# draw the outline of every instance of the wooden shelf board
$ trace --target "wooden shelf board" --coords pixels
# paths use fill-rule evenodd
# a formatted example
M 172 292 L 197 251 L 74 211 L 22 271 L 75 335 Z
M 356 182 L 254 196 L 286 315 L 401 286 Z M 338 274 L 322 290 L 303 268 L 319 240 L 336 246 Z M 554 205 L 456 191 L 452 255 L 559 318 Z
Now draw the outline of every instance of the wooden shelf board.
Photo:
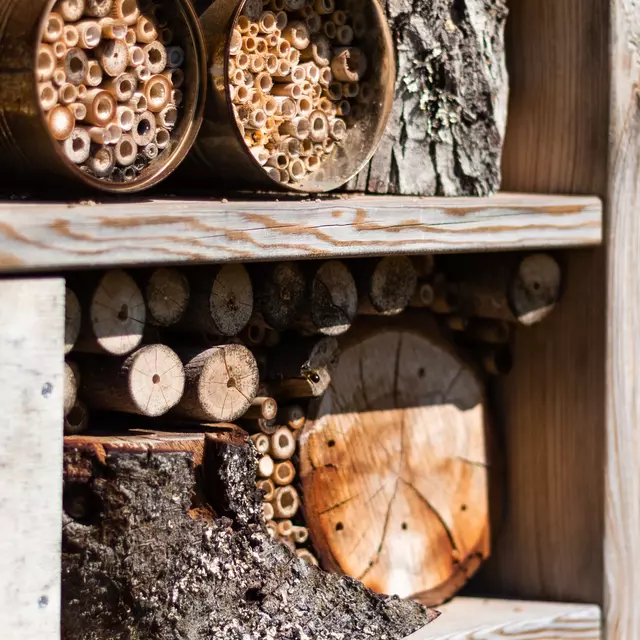
M 241 261 L 339 257 L 399 253 L 458 252 L 587 246 L 602 242 L 602 205 L 597 197 L 511 194 L 504 193 L 488 198 L 429 198 L 386 196 L 325 196 L 316 199 L 282 196 L 277 199 L 217 200 L 173 199 L 65 203 L 0 201 L 0 272 L 168 263 Z
M 436 608 L 443 613 L 440 617 L 423 629 L 410 636 L 404 640 L 497 640 L 502 637 L 511 640 L 600 640 L 602 636 L 600 607 L 593 605 L 484 599 L 480 598 L 456 598 L 452 602 Z

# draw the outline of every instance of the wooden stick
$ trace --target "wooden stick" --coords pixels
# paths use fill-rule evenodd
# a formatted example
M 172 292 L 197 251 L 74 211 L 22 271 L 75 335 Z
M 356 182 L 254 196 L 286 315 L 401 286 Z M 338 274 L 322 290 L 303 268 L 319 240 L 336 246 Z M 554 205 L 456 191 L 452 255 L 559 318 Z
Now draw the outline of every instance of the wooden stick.
M 132 278 L 122 270 L 112 270 L 104 274 L 96 284 L 94 278 L 79 279 L 74 287 L 84 311 L 80 333 L 75 347 L 79 351 L 125 355 L 134 350 L 142 339 L 146 315 L 144 302 L 141 292 Z
M 226 344 L 202 351 L 191 349 L 178 349 L 178 353 L 184 365 L 186 379 L 185 392 L 181 401 L 172 411 L 174 415 L 206 421 L 231 422 L 243 415 L 256 395 L 259 381 L 258 368 L 255 358 L 247 348 L 238 344 Z
M 283 330 L 291 328 L 302 306 L 306 290 L 306 280 L 300 264 L 295 262 L 279 262 L 281 263 L 253 265 L 251 272 L 255 282 L 256 304 L 268 325 L 277 330 Z
M 82 374 L 81 394 L 83 398 L 91 409 L 117 411 L 152 417 L 163 415 L 178 403 L 183 394 L 185 382 L 185 373 L 181 362 L 177 354 L 162 343 L 144 346 L 125 358 L 118 358 L 86 355 L 78 360 Z
M 287 426 L 291 429 L 296 430 L 301 429 L 306 424 L 306 412 L 299 404 L 294 404 L 279 408 L 277 419 L 278 423 Z
M 275 397 L 284 399 L 291 398 L 316 397 L 322 395 L 329 385 L 331 380 L 330 369 L 335 362 L 338 354 L 338 344 L 335 338 L 326 337 L 321 339 L 305 338 L 288 340 L 285 345 L 277 347 L 271 350 L 267 368 L 268 386 Z
M 278 410 L 278 406 L 276 400 L 270 397 L 260 396 L 262 397 L 257 397 L 252 400 L 251 404 L 243 416 L 244 418 L 253 419 L 257 419 L 262 418 L 268 421 L 272 420 L 276 417 Z
M 390 256 L 388 257 L 355 261 L 354 272 L 359 294 L 358 307 L 358 313 L 369 315 L 397 315 L 405 309 L 414 294 L 417 283 L 416 271 L 409 257 L 403 256 Z
M 161 326 L 170 326 L 178 322 L 184 314 L 187 308 L 190 292 L 189 283 L 183 271 L 175 268 L 158 268 L 151 271 L 145 271 L 136 273 L 136 279 L 143 293 L 146 302 L 149 315 L 149 322 Z
M 199 268 L 187 274 L 191 290 L 190 300 L 186 312 L 176 328 L 183 331 L 197 332 L 213 336 L 235 336 L 244 328 L 251 318 L 253 307 L 253 289 L 249 275 L 244 267 L 238 264 L 228 264 L 207 268 Z
M 77 296 L 68 286 L 65 291 L 65 340 L 64 355 L 68 354 L 73 348 L 79 335 L 81 324 L 81 308 Z
M 294 455 L 296 448 L 296 441 L 292 432 L 286 427 L 279 427 L 271 437 L 270 442 L 270 453 L 273 458 L 277 460 L 288 460 Z
M 82 433 L 88 429 L 89 423 L 89 413 L 87 407 L 80 399 L 76 399 L 75 403 L 64 419 L 64 431 L 65 435 L 70 435 Z
M 340 335 L 348 330 L 356 314 L 357 309 L 358 297 L 355 281 L 345 263 L 336 260 L 317 263 L 312 263 L 307 267 L 309 272 L 310 291 L 305 300 L 305 304 L 302 313 L 297 322 L 298 329 L 306 333 L 319 333 L 330 336 Z
M 78 383 L 78 379 L 76 376 L 77 369 L 68 362 L 64 362 L 63 393 L 64 398 L 63 403 L 63 412 L 66 417 L 76 402 L 77 397 Z
M 274 491 L 273 505 L 276 518 L 291 519 L 296 513 L 300 505 L 300 501 L 298 493 L 290 484 L 286 486 L 279 487 Z
M 274 471 L 272 475 L 272 479 L 275 484 L 279 486 L 290 485 L 293 481 L 296 474 L 295 467 L 289 459 L 275 464 Z M 294 444 L 294 451 L 295 449 L 295 442 Z

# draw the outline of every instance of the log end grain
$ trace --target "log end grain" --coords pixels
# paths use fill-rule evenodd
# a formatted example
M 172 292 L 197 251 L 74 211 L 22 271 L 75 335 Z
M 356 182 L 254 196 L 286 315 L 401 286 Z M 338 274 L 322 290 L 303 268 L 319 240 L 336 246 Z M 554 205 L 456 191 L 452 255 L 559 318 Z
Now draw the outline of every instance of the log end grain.
M 344 262 L 333 260 L 324 263 L 318 268 L 311 283 L 310 299 L 311 309 L 311 320 L 317 332 L 329 336 L 337 336 L 348 330 L 356 314 L 358 297 L 356 285 L 352 275 Z
M 235 336 L 246 326 L 252 316 L 253 308 L 253 290 L 251 280 L 247 271 L 242 264 L 228 264 L 217 268 L 211 289 L 209 303 L 212 320 L 219 333 L 225 336 Z
M 257 270 L 268 269 L 266 276 L 260 280 L 260 288 L 257 296 L 259 300 L 261 310 L 265 320 L 272 328 L 280 331 L 288 329 L 292 326 L 304 300 L 306 289 L 306 280 L 300 265 L 294 262 L 281 262 L 269 268 L 265 265 L 258 265 Z
M 361 283 L 359 312 L 366 314 L 396 315 L 402 312 L 407 306 L 415 291 L 417 283 L 417 275 L 411 260 L 405 256 L 388 256 L 375 261 L 368 273 L 368 277 Z
M 178 322 L 186 311 L 190 293 L 189 283 L 183 272 L 177 269 L 169 268 L 158 268 L 151 273 L 145 287 L 144 292 L 150 319 L 161 326 L 169 326 Z

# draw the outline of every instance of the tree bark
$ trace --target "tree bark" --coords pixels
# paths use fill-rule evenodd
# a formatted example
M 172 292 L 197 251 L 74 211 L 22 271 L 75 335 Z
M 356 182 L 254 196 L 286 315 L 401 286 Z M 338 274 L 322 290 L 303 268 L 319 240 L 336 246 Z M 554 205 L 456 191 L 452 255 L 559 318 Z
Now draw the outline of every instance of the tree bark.
M 386 9 L 395 41 L 397 68 L 395 99 L 386 132 L 373 159 L 348 186 L 349 190 L 385 193 L 452 196 L 457 195 L 483 196 L 494 192 L 500 185 L 500 161 L 506 121 L 508 89 L 504 47 L 504 28 L 507 11 L 505 0 L 387 0 Z
M 256 456 L 244 437 L 230 427 L 216 434 L 160 434 L 67 438 L 65 443 L 62 578 L 62 638 L 78 640 L 209 638 L 219 640 L 263 640 L 269 638 L 321 640 L 339 634 L 351 640 L 406 637 L 432 620 L 437 614 L 416 603 L 377 595 L 349 578 L 328 574 L 299 560 L 289 550 L 271 539 L 262 521 L 261 492 L 255 487 Z

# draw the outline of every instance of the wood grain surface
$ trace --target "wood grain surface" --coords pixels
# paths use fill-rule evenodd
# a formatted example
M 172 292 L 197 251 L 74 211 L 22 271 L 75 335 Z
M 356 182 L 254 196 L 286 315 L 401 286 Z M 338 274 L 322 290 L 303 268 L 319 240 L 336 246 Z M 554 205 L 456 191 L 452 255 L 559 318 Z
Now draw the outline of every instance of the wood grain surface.
M 6 202 L 0 205 L 0 272 L 117 265 L 169 264 L 190 261 L 216 262 L 413 253 L 595 245 L 601 241 L 601 203 L 593 197 L 498 194 L 490 198 L 429 198 L 378 196 L 331 197 L 311 200 L 289 198 L 237 201 L 167 199 L 131 202 L 77 203 L 34 203 Z
M 0 627 L 4 640 L 22 640 L 29 639 L 54 640 L 59 637 L 61 520 L 62 514 L 62 456 L 64 313 L 65 289 L 63 279 L 0 280 L 0 393 L 3 416 L 0 426 Z
M 602 637 L 600 608 L 592 605 L 481 599 L 481 598 L 457 598 L 451 602 L 438 608 L 442 615 L 424 629 L 413 634 L 404 640 L 598 640 Z

